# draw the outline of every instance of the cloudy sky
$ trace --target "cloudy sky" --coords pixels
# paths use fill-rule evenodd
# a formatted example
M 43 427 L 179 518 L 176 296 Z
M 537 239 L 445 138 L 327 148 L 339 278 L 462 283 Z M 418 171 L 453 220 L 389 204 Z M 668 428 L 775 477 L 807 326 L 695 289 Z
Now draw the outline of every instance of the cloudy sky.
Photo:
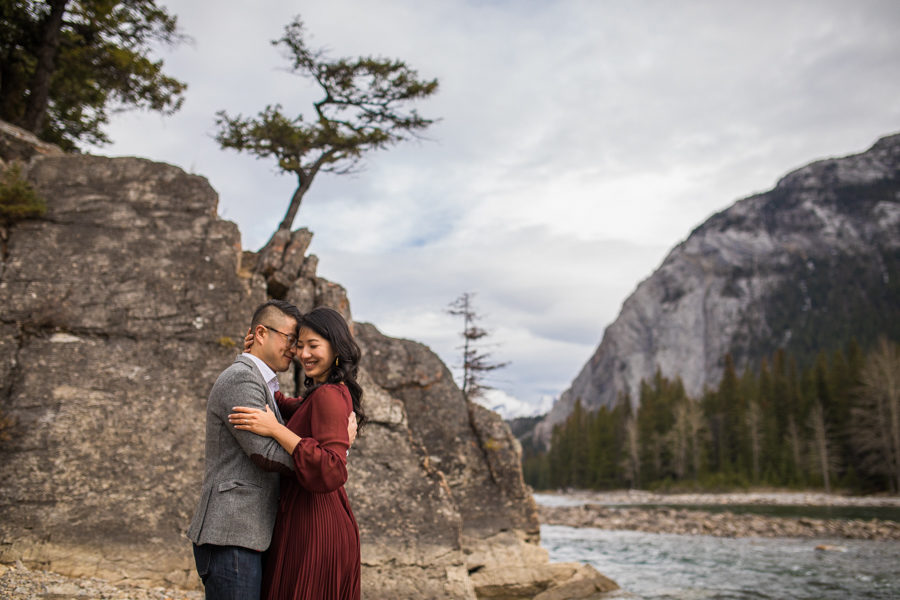
M 316 89 L 306 80 L 287 72 L 285 56 L 270 44 L 297 13 L 306 21 L 312 47 L 327 47 L 333 56 L 375 55 L 403 59 L 423 77 L 440 79 L 439 94 L 417 105 L 424 117 L 440 118 L 424 139 L 368 155 L 364 172 L 351 176 L 319 176 L 294 221 L 316 233 L 311 251 L 319 256 L 319 274 L 348 288 L 354 319 L 375 323 L 386 334 L 425 342 L 452 367 L 459 365 L 460 322 L 443 311 L 462 291 L 474 292 L 484 327 L 491 331 L 489 350 L 497 360 L 511 363 L 489 380 L 497 389 L 490 400 L 520 414 L 542 409 L 565 389 L 590 356 L 625 299 L 700 222 L 740 198 L 771 188 L 782 175 L 813 160 L 863 151 L 879 137 L 900 131 L 900 3 L 895 0 L 738 1 L 602 0 L 327 0 L 289 1 L 161 0 L 193 42 L 160 52 L 169 73 L 189 84 L 183 109 L 173 118 L 144 113 L 121 113 L 108 130 L 116 143 L 93 151 L 105 155 L 138 155 L 170 163 L 207 178 L 220 195 L 219 215 L 240 225 L 244 248 L 259 249 L 281 220 L 297 181 L 277 172 L 273 163 L 219 149 L 213 139 L 216 110 L 253 115 L 268 104 L 281 103 L 288 111 L 309 116 Z

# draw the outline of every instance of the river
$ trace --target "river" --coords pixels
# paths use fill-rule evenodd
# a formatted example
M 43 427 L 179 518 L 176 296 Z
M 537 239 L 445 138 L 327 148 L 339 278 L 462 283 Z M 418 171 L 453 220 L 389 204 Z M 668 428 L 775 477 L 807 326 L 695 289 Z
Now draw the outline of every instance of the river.
M 738 600 L 829 599 L 900 599 L 900 542 L 839 539 L 774 538 L 732 538 L 663 534 L 543 525 L 541 529 L 542 545 L 548 550 L 552 561 L 589 563 L 621 586 L 622 591 L 610 594 L 610 598 L 657 600 L 720 599 Z M 816 546 L 825 544 L 835 548 L 830 550 L 817 550 Z

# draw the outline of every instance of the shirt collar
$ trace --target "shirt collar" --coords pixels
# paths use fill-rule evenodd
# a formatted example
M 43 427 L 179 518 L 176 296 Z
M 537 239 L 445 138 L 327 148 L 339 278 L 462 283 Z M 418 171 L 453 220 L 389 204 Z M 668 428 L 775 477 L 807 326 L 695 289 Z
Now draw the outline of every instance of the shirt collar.
M 262 360 L 258 356 L 245 352 L 241 355 L 252 360 L 259 370 L 265 382 L 271 387 L 272 380 L 277 377 L 275 372 Z

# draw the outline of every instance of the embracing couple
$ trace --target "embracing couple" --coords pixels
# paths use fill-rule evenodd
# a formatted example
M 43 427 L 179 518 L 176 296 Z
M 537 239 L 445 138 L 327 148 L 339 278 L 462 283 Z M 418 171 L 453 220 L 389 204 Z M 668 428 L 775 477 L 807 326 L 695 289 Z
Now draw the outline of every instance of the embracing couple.
M 343 485 L 347 479 L 347 454 L 360 426 L 366 421 L 360 406 L 362 390 L 356 379 L 361 352 L 342 316 L 332 309 L 318 308 L 305 315 L 287 301 L 271 300 L 256 308 L 242 354 L 218 377 L 209 395 L 207 407 L 205 469 L 199 505 L 187 534 L 193 544 L 197 569 L 205 587 L 207 600 L 291 599 L 354 600 L 360 597 L 360 534 Z M 287 370 L 296 355 L 304 367 L 305 398 L 286 398 L 278 391 L 277 372 Z

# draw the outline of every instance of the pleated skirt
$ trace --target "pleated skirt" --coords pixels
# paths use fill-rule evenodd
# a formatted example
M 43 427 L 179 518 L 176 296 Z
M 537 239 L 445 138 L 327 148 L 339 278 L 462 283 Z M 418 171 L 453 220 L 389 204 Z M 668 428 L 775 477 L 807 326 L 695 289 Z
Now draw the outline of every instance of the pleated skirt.
M 307 492 L 295 482 L 283 480 L 279 508 L 271 545 L 265 556 L 262 597 L 271 600 L 360 600 L 360 552 L 359 531 L 344 488 L 325 494 Z

